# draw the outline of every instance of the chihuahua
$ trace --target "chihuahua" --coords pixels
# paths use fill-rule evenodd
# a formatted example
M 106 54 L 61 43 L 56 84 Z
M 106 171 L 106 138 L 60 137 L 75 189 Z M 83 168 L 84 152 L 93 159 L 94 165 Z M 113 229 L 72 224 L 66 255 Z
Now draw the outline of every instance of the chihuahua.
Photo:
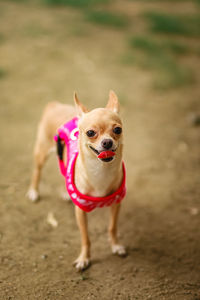
M 117 231 L 117 224 L 121 201 L 125 195 L 125 169 L 122 161 L 123 141 L 122 122 L 119 116 L 119 103 L 116 94 L 110 90 L 108 103 L 105 108 L 99 108 L 89 111 L 85 107 L 79 100 L 76 94 L 74 94 L 75 107 L 55 102 L 49 103 L 45 109 L 39 125 L 34 151 L 34 168 L 31 182 L 29 190 L 27 194 L 30 200 L 34 202 L 39 198 L 39 183 L 42 168 L 51 150 L 55 146 L 54 137 L 58 128 L 73 118 L 78 116 L 77 158 L 74 161 L 74 172 L 73 176 L 75 189 L 79 195 L 86 195 L 84 199 L 79 198 L 79 202 L 75 201 L 75 213 L 77 222 L 81 236 L 81 250 L 80 254 L 74 263 L 76 269 L 80 271 L 86 269 L 90 264 L 90 242 L 88 233 L 87 218 L 87 212 L 96 207 L 110 206 L 111 216 L 109 226 L 109 234 L 112 252 L 121 256 L 125 256 L 126 252 L 125 247 L 118 242 Z M 88 197 L 92 205 L 90 210 L 85 209 L 79 204 L 86 201 L 86 208 L 89 207 L 87 203 Z M 68 188 L 68 193 L 73 201 L 74 193 L 70 193 Z

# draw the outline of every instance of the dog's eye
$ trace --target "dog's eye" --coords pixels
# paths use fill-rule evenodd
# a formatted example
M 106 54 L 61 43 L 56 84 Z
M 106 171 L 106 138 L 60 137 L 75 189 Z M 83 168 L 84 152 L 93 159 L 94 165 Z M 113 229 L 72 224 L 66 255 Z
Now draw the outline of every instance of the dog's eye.
M 113 130 L 114 133 L 119 135 L 120 133 L 121 135 L 122 129 L 121 127 L 120 127 L 115 127 Z
M 93 130 L 88 130 L 86 133 L 87 136 L 90 137 L 94 137 L 96 134 L 97 133 Z

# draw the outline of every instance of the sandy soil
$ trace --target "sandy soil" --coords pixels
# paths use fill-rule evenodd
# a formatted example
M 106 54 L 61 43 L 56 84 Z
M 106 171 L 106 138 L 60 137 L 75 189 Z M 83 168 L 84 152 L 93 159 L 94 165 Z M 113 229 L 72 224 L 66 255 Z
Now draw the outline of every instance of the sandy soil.
M 81 14 L 73 9 L 50 8 L 22 3 L 0 2 L 1 32 L 0 46 L 1 50 L 0 65 L 6 72 L 5 77 L 0 80 L 1 115 L 0 120 L 1 132 L 0 231 L 0 300 L 44 299 L 77 299 L 131 300 L 139 299 L 200 300 L 200 239 L 199 235 L 200 221 L 200 184 L 199 180 L 200 162 L 199 152 L 200 146 L 200 127 L 193 125 L 191 115 L 200 110 L 198 80 L 194 85 L 177 90 L 160 92 L 151 89 L 151 74 L 143 72 L 134 66 L 130 68 L 119 63 L 119 58 L 124 48 L 121 31 L 98 29 L 81 20 Z M 36 204 L 30 203 L 25 196 L 29 183 L 32 164 L 32 150 L 38 121 L 45 104 L 53 99 L 72 104 L 72 94 L 75 89 L 81 100 L 91 108 L 105 105 L 110 87 L 114 89 L 121 100 L 125 130 L 125 153 L 124 157 L 127 167 L 127 178 L 128 194 L 123 204 L 119 225 L 121 240 L 128 248 L 128 257 L 120 258 L 112 255 L 107 239 L 107 223 L 109 215 L 106 209 L 97 210 L 89 215 L 89 223 L 92 245 L 92 267 L 81 274 L 75 272 L 72 263 L 79 251 L 79 233 L 75 222 L 73 205 L 62 201 L 59 195 L 61 178 L 59 174 L 56 158 L 53 154 L 45 168 L 41 184 L 41 201 Z M 49 226 L 46 221 L 49 212 L 53 212 L 58 222 L 58 227 L 54 229 Z M 191 56 L 190 62 L 199 70 L 197 59 Z

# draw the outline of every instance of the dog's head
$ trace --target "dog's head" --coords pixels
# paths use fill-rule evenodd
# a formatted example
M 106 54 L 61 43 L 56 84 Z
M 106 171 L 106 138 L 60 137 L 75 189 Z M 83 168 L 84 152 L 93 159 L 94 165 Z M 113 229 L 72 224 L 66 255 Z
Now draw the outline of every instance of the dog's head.
M 105 108 L 99 108 L 89 111 L 88 111 L 78 99 L 75 93 L 74 98 L 79 118 L 79 144 L 80 152 L 86 153 L 94 158 L 95 157 L 100 160 L 104 162 L 109 162 L 113 161 L 115 157 L 121 160 L 122 152 L 122 140 L 123 136 L 122 129 L 122 122 L 119 116 L 119 104 L 118 99 L 116 95 L 112 90 L 109 94 L 109 99 L 107 104 Z

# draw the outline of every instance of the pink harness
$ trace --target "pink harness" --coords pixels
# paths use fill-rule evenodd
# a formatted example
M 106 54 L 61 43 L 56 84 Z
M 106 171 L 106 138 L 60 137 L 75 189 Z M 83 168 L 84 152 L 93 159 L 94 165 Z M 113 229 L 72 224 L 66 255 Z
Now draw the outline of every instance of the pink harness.
M 76 205 L 86 212 L 91 212 L 94 208 L 99 207 L 110 206 L 111 204 L 118 203 L 125 197 L 126 192 L 125 179 L 126 175 L 124 163 L 123 164 L 123 180 L 121 185 L 117 191 L 110 195 L 103 197 L 93 197 L 80 193 L 76 187 L 74 182 L 75 164 L 78 154 L 78 119 L 77 117 L 66 123 L 58 129 L 58 134 L 54 138 L 57 143 L 57 151 L 58 153 L 60 170 L 62 174 L 66 179 L 66 187 L 70 197 L 74 203 Z M 63 160 L 63 147 L 64 149 L 63 141 L 67 148 L 67 164 L 65 167 Z

